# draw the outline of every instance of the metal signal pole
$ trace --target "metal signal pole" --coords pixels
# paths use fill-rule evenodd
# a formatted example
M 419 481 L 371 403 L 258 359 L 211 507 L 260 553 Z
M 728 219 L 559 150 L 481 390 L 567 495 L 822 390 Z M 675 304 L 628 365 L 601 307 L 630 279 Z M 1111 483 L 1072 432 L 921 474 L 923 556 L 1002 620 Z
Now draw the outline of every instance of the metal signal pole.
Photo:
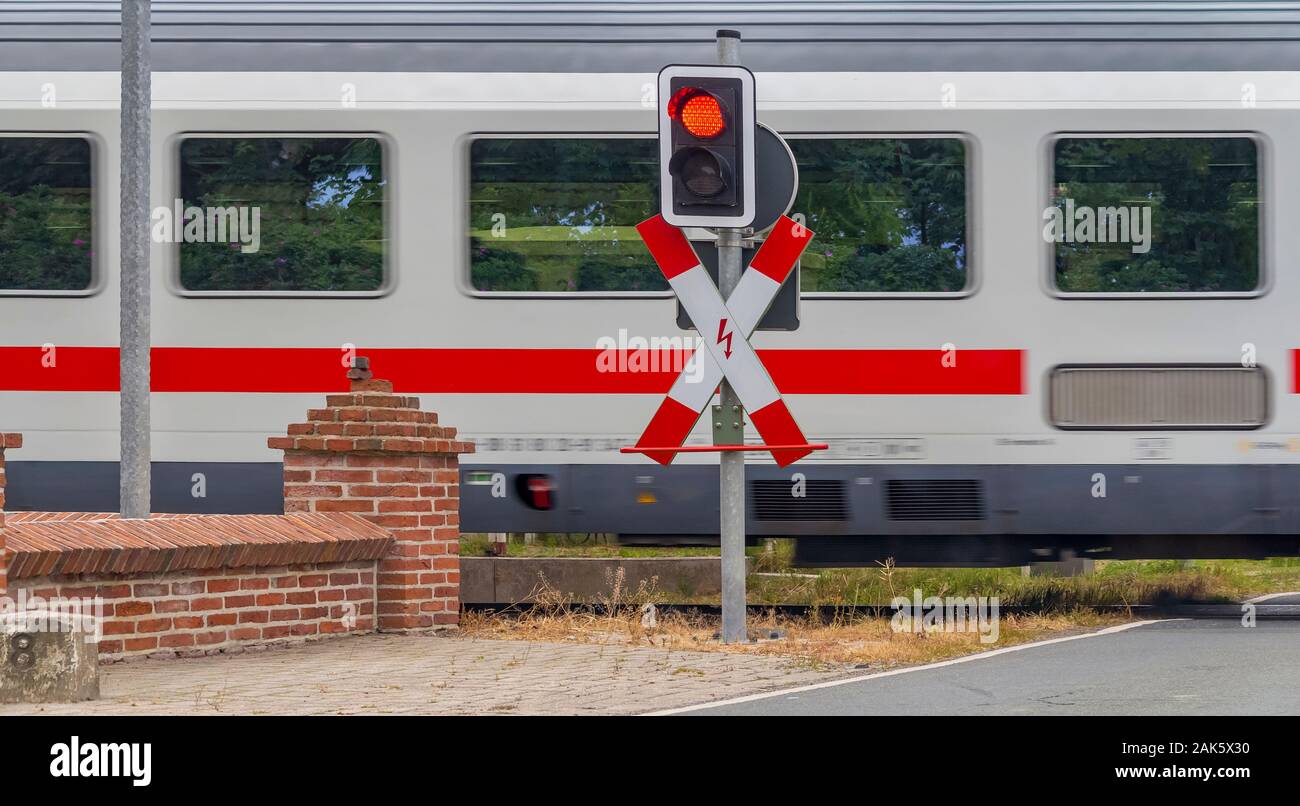
M 720 541 L 721 545 L 722 615 L 721 640 L 725 643 L 747 642 L 748 638 L 746 618 L 745 513 L 745 476 L 744 453 L 739 451 L 720 453 Z M 719 290 L 724 299 L 729 298 L 740 280 L 742 269 L 742 230 L 737 228 L 718 228 L 717 235 Z M 744 410 L 729 381 L 723 380 L 720 389 L 720 405 L 714 408 L 714 428 L 715 444 L 744 444 Z M 724 29 L 716 31 L 718 64 L 740 65 L 740 35 L 738 31 Z
M 121 62 L 120 319 L 120 509 L 122 518 L 147 518 L 150 513 L 151 486 L 150 413 L 150 229 L 149 222 L 151 78 L 150 37 L 151 13 L 149 0 L 123 0 L 121 7 Z

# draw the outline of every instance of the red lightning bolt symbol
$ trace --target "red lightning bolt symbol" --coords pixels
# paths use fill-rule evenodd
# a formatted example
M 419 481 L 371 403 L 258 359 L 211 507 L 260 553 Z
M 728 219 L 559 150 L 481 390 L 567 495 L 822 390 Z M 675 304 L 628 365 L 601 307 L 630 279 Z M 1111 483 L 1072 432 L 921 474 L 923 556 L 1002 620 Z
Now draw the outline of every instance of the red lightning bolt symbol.
M 724 352 L 726 357 L 730 359 L 732 340 L 732 333 L 726 332 L 727 319 L 720 320 L 716 343 L 721 344 L 725 343 L 726 347 Z

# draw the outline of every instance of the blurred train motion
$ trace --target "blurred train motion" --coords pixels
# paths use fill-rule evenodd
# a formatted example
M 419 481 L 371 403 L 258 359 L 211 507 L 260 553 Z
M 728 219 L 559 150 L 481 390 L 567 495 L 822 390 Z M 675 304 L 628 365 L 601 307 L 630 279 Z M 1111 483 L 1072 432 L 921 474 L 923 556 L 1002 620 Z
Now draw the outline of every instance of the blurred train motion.
M 677 328 L 674 300 L 632 227 L 658 210 L 654 75 L 665 62 L 712 63 L 716 26 L 742 30 L 744 63 L 756 72 L 759 119 L 786 135 L 801 167 L 793 211 L 818 235 L 799 268 L 798 330 L 756 333 L 755 343 L 808 437 L 832 447 L 784 471 L 757 455 L 748 469 L 749 536 L 797 537 L 800 564 L 1000 564 L 1083 557 L 1249 557 L 1300 554 L 1300 397 L 1297 386 L 1300 231 L 1287 226 L 1300 207 L 1300 13 L 1211 3 L 890 4 L 892 10 L 834 2 L 783 12 L 768 4 L 546 4 L 523 13 L 512 3 L 272 4 L 154 3 L 153 206 L 160 208 L 153 254 L 155 510 L 174 512 L 279 512 L 282 469 L 265 441 L 343 383 L 343 361 L 356 354 L 479 445 L 462 467 L 462 529 L 477 532 L 609 532 L 635 543 L 717 541 L 717 457 L 683 455 L 667 468 L 617 450 L 633 443 L 674 377 L 695 333 Z M 9 509 L 117 509 L 118 140 L 116 11 L 36 3 L 0 15 L 0 430 L 24 433 L 26 447 L 9 455 Z M 192 206 L 207 226 L 188 230 Z M 691 441 L 712 440 L 704 420 Z

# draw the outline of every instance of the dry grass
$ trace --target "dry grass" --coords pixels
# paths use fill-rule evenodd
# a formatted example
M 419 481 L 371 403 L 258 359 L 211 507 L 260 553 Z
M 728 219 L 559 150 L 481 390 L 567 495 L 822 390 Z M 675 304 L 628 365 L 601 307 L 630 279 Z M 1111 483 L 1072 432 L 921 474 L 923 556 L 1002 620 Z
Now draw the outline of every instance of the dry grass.
M 1300 589 L 1300 558 L 1259 561 L 1198 561 L 1189 565 L 1173 561 L 1099 562 L 1096 574 L 1063 578 L 1022 576 L 1019 569 L 895 568 L 890 562 L 875 568 L 827 569 L 810 574 L 793 574 L 791 541 L 775 541 L 776 550 L 758 554 L 756 573 L 747 582 L 750 603 L 804 603 L 823 609 L 805 618 L 782 617 L 773 612 L 750 620 L 751 630 L 782 630 L 784 638 L 739 645 L 722 645 L 714 637 L 719 627 L 717 617 L 659 612 L 657 607 L 666 601 L 716 603 L 717 595 L 692 599 L 659 591 L 657 579 L 629 591 L 621 573 L 607 578 L 607 594 L 595 598 L 596 609 L 576 604 L 542 580 L 534 594 L 537 603 L 522 612 L 502 614 L 466 613 L 461 620 L 463 635 L 539 641 L 576 641 L 687 650 L 770 654 L 825 667 L 862 666 L 880 669 L 931 662 L 980 651 L 1100 628 L 1132 619 L 1129 613 L 1100 614 L 1089 607 L 1186 602 L 1231 602 L 1262 593 Z M 890 619 L 848 615 L 842 605 L 883 605 L 899 595 L 909 599 L 918 588 L 927 596 L 997 596 L 1002 606 L 1027 609 L 1037 614 L 1002 614 L 996 643 L 981 643 L 978 632 L 894 632 Z
M 662 613 L 656 608 L 658 592 L 652 583 L 629 592 L 617 575 L 608 580 L 611 592 L 602 598 L 598 609 L 577 605 L 543 583 L 536 592 L 537 603 L 519 612 L 493 614 L 470 612 L 462 615 L 461 634 L 467 637 L 559 642 L 571 641 L 684 650 L 760 654 L 784 657 L 820 668 L 866 666 L 877 669 L 920 664 L 1029 641 L 1075 633 L 1125 621 L 1125 617 L 1080 610 L 1043 615 L 1002 615 L 995 643 L 982 643 L 978 632 L 895 632 L 888 617 L 851 617 L 833 613 L 828 620 L 818 613 L 796 619 L 771 613 L 750 619 L 751 634 L 781 630 L 785 637 L 742 644 L 721 644 L 715 636 L 719 626 L 717 617 L 679 612 Z

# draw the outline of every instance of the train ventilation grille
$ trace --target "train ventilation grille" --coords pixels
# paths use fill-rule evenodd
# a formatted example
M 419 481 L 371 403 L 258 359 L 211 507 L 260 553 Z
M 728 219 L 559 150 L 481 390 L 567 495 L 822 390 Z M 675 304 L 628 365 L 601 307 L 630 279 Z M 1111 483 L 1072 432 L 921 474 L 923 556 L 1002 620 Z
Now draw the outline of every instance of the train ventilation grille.
M 1091 365 L 1059 366 L 1052 371 L 1049 389 L 1050 400 L 1049 413 L 1054 425 L 1063 429 L 1117 430 L 1122 429 L 1214 429 L 1223 430 L 1260 428 L 1268 421 L 1269 384 L 1267 375 L 1261 368 L 1227 365 L 1141 365 L 1119 366 Z
M 802 496 L 797 496 L 795 483 L 787 480 L 754 480 L 750 489 L 754 502 L 754 511 L 758 521 L 847 521 L 847 506 L 844 482 L 839 480 L 824 480 L 810 479 L 802 482 Z
M 886 499 L 888 518 L 895 521 L 947 520 L 985 520 L 983 481 L 971 479 L 895 479 L 886 481 Z

